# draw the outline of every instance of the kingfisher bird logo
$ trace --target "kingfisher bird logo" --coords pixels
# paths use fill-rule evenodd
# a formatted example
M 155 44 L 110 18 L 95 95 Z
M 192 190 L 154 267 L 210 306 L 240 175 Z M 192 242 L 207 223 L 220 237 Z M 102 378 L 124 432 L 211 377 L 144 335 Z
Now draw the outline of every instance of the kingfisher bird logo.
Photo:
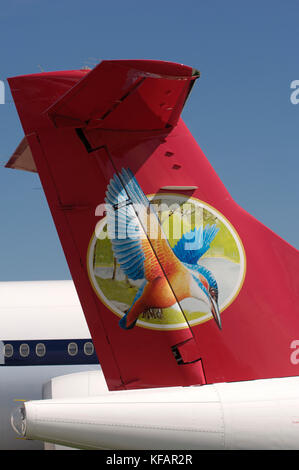
M 88 250 L 88 268 L 91 282 L 98 296 L 107 307 L 120 317 L 119 327 L 127 331 L 137 326 L 161 330 L 180 329 L 214 319 L 218 327 L 222 328 L 221 312 L 232 302 L 237 295 L 243 282 L 245 271 L 245 255 L 240 239 L 228 221 L 217 211 L 202 201 L 179 194 L 160 194 L 146 196 L 130 169 L 123 169 L 119 174 L 115 174 L 108 184 L 106 192 L 106 216 L 99 223 Z

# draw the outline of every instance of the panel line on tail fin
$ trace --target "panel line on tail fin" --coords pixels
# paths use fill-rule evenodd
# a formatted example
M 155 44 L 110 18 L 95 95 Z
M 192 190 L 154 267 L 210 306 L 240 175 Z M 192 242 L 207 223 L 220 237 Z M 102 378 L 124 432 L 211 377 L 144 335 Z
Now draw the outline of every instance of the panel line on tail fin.
M 82 128 L 76 128 L 75 131 L 77 135 L 83 144 L 89 154 L 93 152 L 97 151 L 103 148 L 105 148 L 105 146 L 103 145 L 95 147 L 93 147 L 87 138 Z
M 108 148 L 106 148 L 107 153 L 110 160 L 114 168 L 116 173 L 122 184 L 124 190 L 127 195 L 129 201 L 131 202 L 136 218 L 139 222 L 150 246 L 155 256 L 156 260 L 160 267 L 171 291 L 178 305 L 186 323 L 193 338 L 195 339 L 193 331 L 187 318 L 185 313 L 169 280 L 166 272 L 162 263 L 148 234 L 145 226 L 136 209 L 135 204 L 133 199 L 132 201 L 132 192 L 128 188 L 128 183 L 131 178 L 137 187 L 140 194 L 139 198 L 147 207 L 155 218 L 162 233 L 164 233 L 162 227 L 161 222 L 154 209 L 144 194 L 132 173 L 129 175 L 129 180 L 126 181 L 124 174 L 118 171 L 116 166 L 110 153 Z M 166 241 L 165 234 L 164 236 Z
M 126 204 L 130 203 L 135 214 L 135 216 L 139 223 L 155 257 L 156 261 L 159 265 L 165 279 L 179 308 L 190 333 L 191 337 L 181 344 L 176 344 L 171 346 L 171 350 L 176 360 L 179 355 L 182 360 L 178 364 L 184 366 L 197 363 L 199 378 L 201 384 L 206 383 L 206 379 L 203 372 L 202 357 L 201 359 L 199 349 L 195 335 L 184 310 L 171 283 L 167 272 L 161 261 L 153 243 L 149 235 L 142 219 L 136 209 L 135 204 L 142 203 L 150 212 L 154 217 L 162 233 L 164 234 L 161 222 L 152 205 L 143 192 L 133 174 L 129 169 L 120 171 L 118 171 L 108 148 L 106 148 L 107 153 L 112 165 L 115 169 L 115 174 L 120 182 L 127 196 Z M 144 287 L 139 290 L 137 297 L 139 299 L 143 291 Z M 121 317 L 120 324 L 123 324 L 125 317 Z M 168 242 L 165 235 L 163 235 L 167 244 Z M 187 352 L 187 359 L 185 360 L 184 356 L 186 356 L 186 350 Z M 172 251 L 169 245 L 170 253 Z

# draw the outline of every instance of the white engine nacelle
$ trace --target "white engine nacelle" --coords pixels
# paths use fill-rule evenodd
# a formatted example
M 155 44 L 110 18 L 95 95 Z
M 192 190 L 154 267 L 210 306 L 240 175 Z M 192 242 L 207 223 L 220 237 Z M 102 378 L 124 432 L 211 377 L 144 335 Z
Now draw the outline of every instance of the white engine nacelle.
M 163 450 L 188 449 L 299 449 L 299 377 L 271 379 L 234 383 L 224 383 L 201 386 L 110 392 L 99 395 L 55 399 L 26 402 L 20 410 L 21 422 L 18 427 L 20 433 L 26 437 L 86 449 L 159 449 Z
M 67 399 L 79 396 L 81 397 L 88 397 L 101 395 L 108 392 L 108 388 L 102 371 L 99 367 L 99 370 L 93 371 L 88 371 L 75 373 L 59 376 L 53 378 L 43 386 L 42 397 L 46 400 Z M 16 426 L 22 425 L 22 416 L 20 416 L 20 410 L 16 409 L 12 416 L 12 424 L 15 431 L 20 433 L 20 429 L 16 429 Z M 65 450 L 67 447 L 47 442 L 46 441 L 44 446 L 45 450 Z

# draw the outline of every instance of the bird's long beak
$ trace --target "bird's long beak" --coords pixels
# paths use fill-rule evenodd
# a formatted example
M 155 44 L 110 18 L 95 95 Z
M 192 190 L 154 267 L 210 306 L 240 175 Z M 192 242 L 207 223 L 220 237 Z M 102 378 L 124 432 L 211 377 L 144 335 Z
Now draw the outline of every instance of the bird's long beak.
M 215 321 L 220 330 L 222 330 L 222 327 L 220 313 L 219 307 L 217 303 L 213 298 L 214 297 L 210 296 L 211 307 L 211 311 Z

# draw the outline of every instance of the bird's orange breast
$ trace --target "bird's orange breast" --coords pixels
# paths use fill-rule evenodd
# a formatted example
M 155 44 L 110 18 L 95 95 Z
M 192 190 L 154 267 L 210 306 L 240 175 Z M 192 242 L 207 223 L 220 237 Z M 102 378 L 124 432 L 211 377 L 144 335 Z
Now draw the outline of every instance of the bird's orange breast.
M 165 308 L 169 307 L 173 305 L 178 301 L 190 296 L 189 284 L 190 282 L 190 275 L 187 270 L 182 270 L 168 276 L 168 278 L 164 277 L 160 277 L 148 284 L 143 296 L 144 301 L 149 305 L 158 307 Z

